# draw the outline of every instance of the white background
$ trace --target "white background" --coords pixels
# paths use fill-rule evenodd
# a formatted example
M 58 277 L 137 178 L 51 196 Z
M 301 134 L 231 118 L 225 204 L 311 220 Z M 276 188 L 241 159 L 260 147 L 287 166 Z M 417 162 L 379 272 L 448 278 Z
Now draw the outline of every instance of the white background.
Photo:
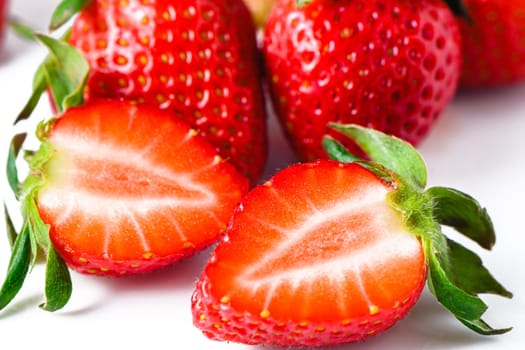
M 495 327 L 514 326 L 514 330 L 504 336 L 488 337 L 479 336 L 467 330 L 437 304 L 427 290 L 408 316 L 387 332 L 361 343 L 340 346 L 333 349 L 521 349 L 525 338 L 525 310 L 523 296 L 525 292 L 525 204 L 525 84 L 509 88 L 472 93 L 460 93 L 446 111 L 420 149 L 428 165 L 430 185 L 441 185 L 457 188 L 474 196 L 489 210 L 497 231 L 497 244 L 491 253 L 479 252 L 489 269 L 515 296 L 511 300 L 490 296 L 483 297 L 490 307 L 484 319 Z M 103 278 L 72 274 L 74 289 L 71 300 L 63 310 L 53 313 L 42 311 L 37 306 L 43 299 L 43 266 L 36 265 L 16 299 L 0 313 L 0 349 L 15 344 L 28 348 L 37 347 L 61 349 L 79 348 L 84 349 L 142 349 L 151 348 L 248 350 L 274 349 L 270 347 L 255 347 L 210 341 L 192 326 L 190 300 L 193 286 L 207 258 L 209 250 L 195 257 L 156 273 L 119 279 Z M 0 173 L 2 196 L 12 203 L 3 170 L 10 136 L 13 131 L 12 122 L 29 95 L 33 72 L 45 53 L 39 45 L 25 42 L 9 33 L 0 60 Z M 51 12 L 58 0 L 12 0 L 11 12 L 43 32 Z M 266 177 L 295 160 L 271 115 L 270 122 L 270 155 Z M 0 281 L 4 278 L 10 252 L 2 223 L 0 226 Z M 50 116 L 47 102 L 44 98 L 36 111 L 39 120 Z

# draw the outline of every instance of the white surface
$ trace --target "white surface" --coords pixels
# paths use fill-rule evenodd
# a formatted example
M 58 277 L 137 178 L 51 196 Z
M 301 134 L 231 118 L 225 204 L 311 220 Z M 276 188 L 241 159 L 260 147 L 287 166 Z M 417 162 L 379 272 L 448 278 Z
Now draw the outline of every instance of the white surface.
M 447 110 L 420 149 L 428 164 L 430 185 L 442 185 L 457 188 L 474 196 L 489 210 L 497 230 L 498 242 L 491 253 L 481 252 L 487 266 L 500 281 L 516 295 L 512 300 L 489 296 L 483 298 L 490 306 L 484 320 L 496 327 L 515 326 L 514 330 L 504 336 L 490 337 L 479 336 L 467 330 L 437 304 L 426 290 L 419 302 L 407 317 L 386 333 L 361 343 L 341 346 L 332 349 L 519 349 L 525 340 L 525 309 L 523 296 L 525 292 L 524 216 L 525 178 L 525 84 L 511 88 L 458 96 Z M 193 285 L 203 267 L 209 251 L 159 272 L 147 275 L 116 279 L 92 277 L 73 273 L 74 292 L 70 301 L 63 310 L 53 313 L 42 311 L 36 306 L 43 301 L 43 266 L 35 267 L 18 296 L 0 315 L 0 347 L 22 343 L 24 348 L 39 347 L 61 349 L 77 348 L 84 349 L 136 349 L 155 348 L 192 349 L 257 350 L 273 348 L 211 342 L 192 326 L 190 301 Z M 29 95 L 33 71 L 44 55 L 44 50 L 36 44 L 28 44 L 9 34 L 0 63 L 0 172 L 2 198 L 9 197 L 4 172 L 5 157 L 12 130 L 11 124 Z M 57 0 L 13 0 L 12 11 L 42 31 Z M 272 118 L 270 124 L 271 152 L 267 175 L 295 160 Z M 9 249 L 2 222 L 0 237 L 0 281 L 4 278 L 9 256 Z M 44 118 L 48 116 L 47 102 L 44 98 L 36 111 Z

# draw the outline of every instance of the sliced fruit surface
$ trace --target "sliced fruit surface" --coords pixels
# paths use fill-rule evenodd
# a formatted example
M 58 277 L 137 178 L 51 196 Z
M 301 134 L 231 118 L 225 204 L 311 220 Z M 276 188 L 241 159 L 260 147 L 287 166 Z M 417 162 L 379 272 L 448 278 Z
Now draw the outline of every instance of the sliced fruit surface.
M 234 215 L 226 236 L 213 254 L 194 295 L 194 321 L 210 338 L 251 343 L 322 345 L 320 333 L 332 331 L 335 343 L 361 339 L 387 328 L 404 315 L 416 301 L 424 285 L 427 271 L 422 247 L 418 239 L 404 227 L 400 214 L 390 206 L 387 197 L 394 187 L 358 165 L 341 164 L 333 161 L 318 161 L 312 164 L 292 166 L 278 173 L 267 183 L 256 188 L 245 197 Z M 294 340 L 278 336 L 283 332 L 293 334 Z M 272 328 L 273 332 L 265 332 L 264 328 Z
M 185 123 L 162 111 L 144 106 L 134 106 L 126 102 L 98 101 L 82 107 L 70 109 L 52 125 L 48 141 L 52 149 L 51 157 L 44 167 L 46 181 L 38 196 L 38 207 L 44 222 L 50 224 L 50 236 L 55 247 L 69 265 L 83 272 L 110 274 L 123 274 L 148 270 L 176 261 L 214 242 L 225 230 L 227 221 L 242 196 L 247 190 L 247 180 L 230 165 L 219 157 L 212 146 Z

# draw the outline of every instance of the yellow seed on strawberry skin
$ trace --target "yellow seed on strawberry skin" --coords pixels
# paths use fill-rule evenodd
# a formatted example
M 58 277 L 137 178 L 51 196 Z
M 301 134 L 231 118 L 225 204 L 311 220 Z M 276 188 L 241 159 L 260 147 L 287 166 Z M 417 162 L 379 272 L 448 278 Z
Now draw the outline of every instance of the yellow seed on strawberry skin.
M 207 318 L 205 314 L 201 314 L 199 317 L 199 321 L 203 322 L 206 321 Z
M 224 296 L 220 299 L 220 303 L 223 304 L 228 304 L 230 301 L 230 297 L 228 296 Z
M 153 253 L 151 252 L 147 252 L 143 254 L 143 258 L 147 260 L 151 259 L 153 255 Z

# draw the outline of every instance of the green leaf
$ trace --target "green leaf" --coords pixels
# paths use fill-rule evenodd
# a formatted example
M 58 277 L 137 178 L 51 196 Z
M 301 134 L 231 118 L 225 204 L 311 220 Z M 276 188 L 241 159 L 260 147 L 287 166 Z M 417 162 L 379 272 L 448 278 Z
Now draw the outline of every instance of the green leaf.
M 449 255 L 450 271 L 448 271 L 449 277 L 455 285 L 464 291 L 472 295 L 476 295 L 484 293 L 488 293 L 502 296 L 512 298 L 512 293 L 505 289 L 490 273 L 483 265 L 481 259 L 474 253 L 460 244 L 449 239 L 447 242 L 449 250 Z
M 433 213 L 434 217 L 440 224 L 452 227 L 462 234 L 476 242 L 482 247 L 486 249 L 491 249 L 495 243 L 496 238 L 494 228 L 491 220 L 485 208 L 482 208 L 478 202 L 470 196 L 457 190 L 443 187 L 431 187 L 427 191 L 433 203 Z
M 400 176 L 403 181 L 419 191 L 425 188 L 427 179 L 426 166 L 420 154 L 407 142 L 395 137 L 387 135 L 371 128 L 367 128 L 352 124 L 345 125 L 345 124 L 330 123 L 330 127 L 355 141 L 369 157 L 372 161 L 380 164 Z
M 447 272 L 453 264 L 458 263 L 458 260 L 445 252 L 436 252 L 429 241 L 425 241 L 425 251 L 429 264 L 429 277 L 428 282 L 430 291 L 436 296 L 437 300 L 455 316 L 459 321 L 472 330 L 480 334 L 485 335 L 501 334 L 510 330 L 510 328 L 500 329 L 494 329 L 481 319 L 488 307 L 479 297 L 469 294 L 454 283 L 450 278 L 450 273 Z M 474 286 L 469 288 L 476 289 Z
M 40 305 L 41 308 L 47 311 L 55 311 L 64 307 L 70 299 L 72 292 L 72 284 L 70 274 L 67 266 L 61 257 L 56 253 L 55 249 L 51 246 L 48 253 L 46 265 L 45 290 L 46 302 Z
M 18 19 L 13 17 L 10 17 L 8 23 L 11 30 L 20 37 L 26 40 L 31 41 L 36 41 L 34 29 L 23 23 Z
M 7 206 L 4 201 L 4 215 L 6 222 L 6 229 L 8 241 L 11 248 L 13 248 L 15 242 L 18 234 L 15 228 L 9 213 Z
M 18 199 L 20 189 L 20 185 L 16 163 L 16 160 L 20 151 L 25 140 L 27 135 L 24 133 L 16 135 L 12 138 L 8 153 L 6 169 L 8 182 L 12 191 Z
M 92 0 L 62 0 L 57 6 L 52 14 L 51 21 L 49 26 L 49 30 L 53 31 L 59 28 L 68 21 L 88 4 Z
M 47 80 L 47 83 L 51 88 L 57 108 L 61 111 L 65 110 L 75 105 L 81 104 L 83 100 L 83 93 L 89 72 L 89 65 L 81 53 L 75 48 L 62 40 L 58 40 L 48 36 L 37 34 L 37 38 L 50 50 L 50 59 L 46 59 L 43 65 L 44 74 L 47 79 L 60 79 L 60 82 Z
M 360 160 L 360 158 L 352 154 L 347 150 L 345 146 L 332 137 L 328 135 L 323 138 L 322 144 L 325 150 L 330 158 L 337 161 L 347 163 L 352 163 Z
M 457 319 L 461 322 L 466 326 L 472 330 L 480 334 L 485 335 L 498 335 L 506 333 L 513 329 L 511 328 L 513 327 L 499 329 L 495 329 L 490 326 L 484 321 L 480 319 L 481 320 L 467 321 L 469 320 Z
M 6 277 L 0 291 L 0 310 L 4 308 L 17 294 L 21 288 L 29 270 L 31 258 L 30 235 L 29 230 L 26 225 L 17 237 L 13 247 L 12 254 L 9 263 Z
M 474 321 L 475 320 L 479 320 L 488 307 L 486 305 L 479 297 L 468 294 L 453 284 L 435 253 L 431 248 L 429 252 L 426 253 L 429 260 L 429 282 L 432 284 L 430 289 L 440 303 L 444 306 L 457 317 L 461 319 Z
M 73 84 L 61 70 L 56 68 L 51 65 L 44 65 L 44 70 L 52 95 L 53 101 L 62 101 L 62 103 L 57 103 L 57 106 L 60 112 L 64 112 L 64 103 L 73 88 L 72 84 Z
M 33 87 L 32 94 L 15 120 L 14 124 L 16 125 L 20 121 L 28 119 L 38 104 L 42 95 L 45 91 L 47 87 L 47 83 L 43 74 L 39 74 L 40 69 L 38 69 L 33 82 Z

